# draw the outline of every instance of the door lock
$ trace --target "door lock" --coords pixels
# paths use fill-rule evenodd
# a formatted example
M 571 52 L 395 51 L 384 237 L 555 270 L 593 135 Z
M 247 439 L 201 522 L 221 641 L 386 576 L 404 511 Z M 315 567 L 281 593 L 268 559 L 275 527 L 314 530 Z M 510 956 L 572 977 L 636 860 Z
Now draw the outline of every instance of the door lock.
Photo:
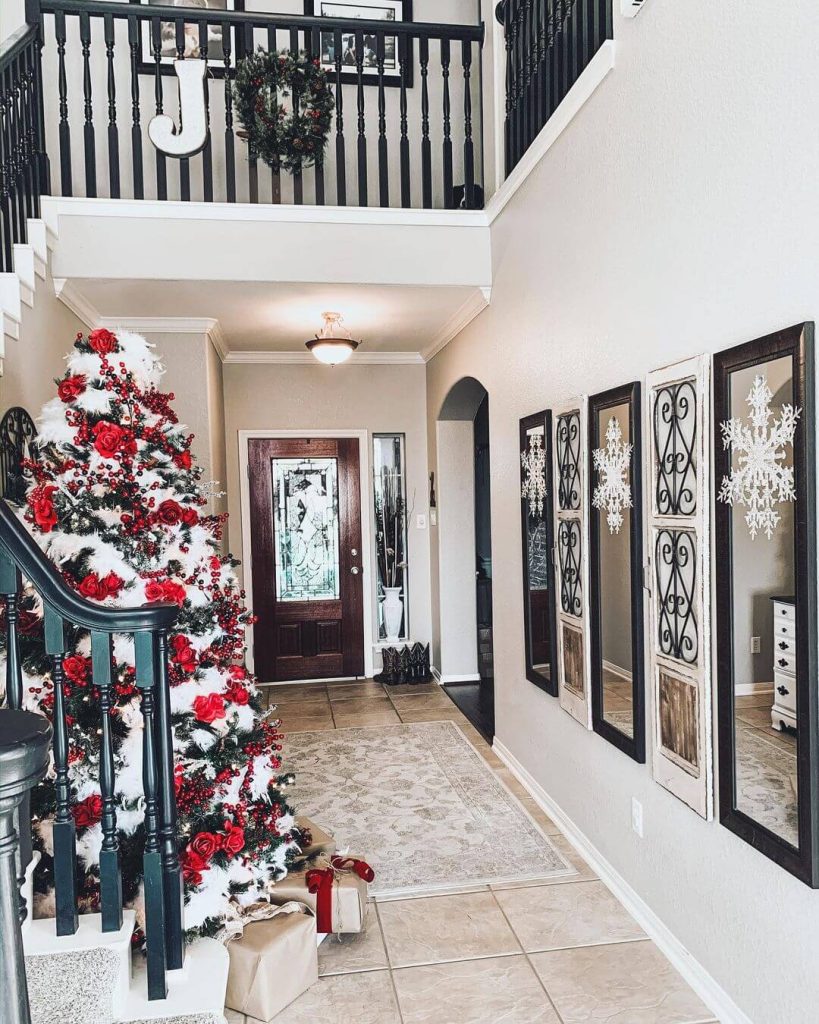
M 356 575 L 358 575 L 360 570 L 359 571 L 359 567 L 355 566 L 352 566 L 350 570 L 351 574 Z

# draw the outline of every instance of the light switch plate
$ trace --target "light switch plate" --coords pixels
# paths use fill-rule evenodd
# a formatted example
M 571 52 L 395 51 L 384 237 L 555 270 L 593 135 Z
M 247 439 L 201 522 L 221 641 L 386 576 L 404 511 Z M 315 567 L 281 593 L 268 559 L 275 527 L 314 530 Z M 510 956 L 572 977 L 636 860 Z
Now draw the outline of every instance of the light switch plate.
M 418 513 L 416 516 L 416 525 L 418 529 L 426 529 L 427 525 L 427 519 L 426 514 L 422 513 Z

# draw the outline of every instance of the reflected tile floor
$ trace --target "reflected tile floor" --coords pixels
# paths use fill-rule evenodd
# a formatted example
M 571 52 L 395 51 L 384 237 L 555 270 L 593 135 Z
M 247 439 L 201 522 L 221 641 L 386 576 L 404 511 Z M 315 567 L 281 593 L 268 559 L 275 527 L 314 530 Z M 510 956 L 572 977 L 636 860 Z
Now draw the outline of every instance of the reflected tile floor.
M 374 725 L 389 715 L 402 722 L 445 720 L 458 722 L 465 735 L 507 786 L 512 789 L 576 871 L 575 875 L 496 886 L 478 886 L 474 892 L 371 903 L 363 935 L 326 938 L 319 949 L 319 982 L 275 1018 L 276 1024 L 530 1024 L 713 1024 L 715 1018 L 574 849 L 493 754 L 488 744 L 435 684 L 393 688 L 367 683 L 320 683 L 295 687 L 291 695 L 285 686 L 265 687 L 267 702 L 278 705 L 287 732 Z M 228 1024 L 258 1024 L 251 1018 L 226 1010 Z

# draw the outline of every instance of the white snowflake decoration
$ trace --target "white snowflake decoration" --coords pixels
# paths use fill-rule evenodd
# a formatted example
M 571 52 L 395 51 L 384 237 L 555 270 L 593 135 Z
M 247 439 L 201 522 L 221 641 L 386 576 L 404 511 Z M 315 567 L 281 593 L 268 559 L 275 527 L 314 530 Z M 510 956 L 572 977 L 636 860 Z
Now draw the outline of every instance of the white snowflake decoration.
M 600 475 L 600 481 L 594 492 L 592 502 L 594 507 L 606 511 L 610 534 L 618 533 L 624 521 L 623 510 L 633 506 L 631 491 L 628 475 L 633 445 L 622 443 L 622 430 L 618 420 L 614 416 L 609 419 L 606 431 L 606 447 L 593 450 L 593 465 Z
M 530 434 L 528 451 L 521 454 L 521 463 L 525 473 L 525 479 L 522 488 L 522 497 L 528 501 L 530 514 L 542 519 L 546 494 L 545 461 L 545 454 L 540 433 Z
M 737 417 L 720 423 L 724 449 L 732 448 L 737 456 L 737 465 L 722 481 L 718 499 L 729 505 L 739 504 L 748 507 L 745 519 L 752 540 L 760 530 L 771 540 L 781 518 L 775 506 L 781 503 L 795 501 L 794 469 L 784 464 L 789 445 L 792 449 L 797 422 L 802 411 L 789 404 L 782 404 L 780 417 L 769 424 L 773 414 L 770 405 L 773 394 L 764 375 L 756 375 L 746 401 L 751 408 L 750 425 L 746 425 Z

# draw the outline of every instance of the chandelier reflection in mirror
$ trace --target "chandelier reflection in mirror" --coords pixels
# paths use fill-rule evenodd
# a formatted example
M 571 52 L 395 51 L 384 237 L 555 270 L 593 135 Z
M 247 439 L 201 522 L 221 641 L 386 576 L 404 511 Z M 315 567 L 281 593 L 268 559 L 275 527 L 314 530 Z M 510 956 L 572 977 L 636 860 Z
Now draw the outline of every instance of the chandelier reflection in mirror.
M 325 324 L 314 338 L 306 342 L 306 347 L 320 362 L 330 365 L 336 365 L 346 361 L 358 347 L 360 342 L 353 339 L 349 330 L 343 326 L 343 318 L 340 313 L 327 311 L 321 314 Z

